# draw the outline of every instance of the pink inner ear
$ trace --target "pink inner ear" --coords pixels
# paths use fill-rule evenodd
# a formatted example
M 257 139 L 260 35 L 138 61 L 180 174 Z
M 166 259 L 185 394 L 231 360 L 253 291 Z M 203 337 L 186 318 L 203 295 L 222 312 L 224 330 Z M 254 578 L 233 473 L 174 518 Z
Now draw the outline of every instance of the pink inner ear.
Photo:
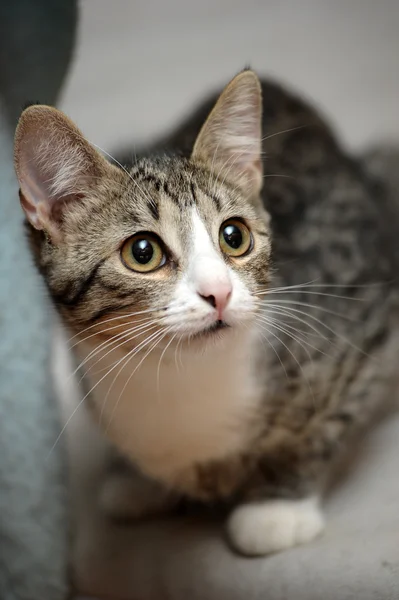
M 62 214 L 66 204 L 82 197 L 87 187 L 94 178 L 96 180 L 105 173 L 108 166 L 106 162 L 86 140 L 72 122 L 59 111 L 50 107 L 42 106 L 33 106 L 24 111 L 17 128 L 15 139 L 15 165 L 21 189 L 21 204 L 31 225 L 38 229 L 53 230 L 60 229 Z
M 193 156 L 197 156 L 210 164 L 212 169 L 220 169 L 230 178 L 240 182 L 250 194 L 259 192 L 262 182 L 261 140 L 262 134 L 262 98 L 259 80 L 253 72 L 247 71 L 242 73 L 232 80 L 221 95 L 198 137 L 194 147 Z
M 73 159 L 77 155 L 72 146 L 69 152 L 62 152 L 61 140 L 54 136 L 52 145 L 48 140 L 42 140 L 43 130 L 37 132 L 27 131 L 26 139 L 21 142 L 17 158 L 18 162 L 18 172 L 20 184 L 20 202 L 28 220 L 33 227 L 39 230 L 46 230 L 52 239 L 59 238 L 63 212 L 66 203 L 84 197 L 80 191 L 75 194 L 70 192 L 72 178 L 75 177 L 74 184 L 79 185 L 79 172 L 72 173 L 71 164 L 76 164 L 68 158 L 70 153 Z M 62 192 L 62 186 L 59 186 L 58 193 L 54 193 L 54 185 L 64 176 L 65 196 Z M 60 147 L 57 153 L 57 142 Z
M 19 197 L 21 205 L 29 221 L 34 227 L 38 229 L 42 229 L 39 222 L 37 218 L 37 214 L 36 205 L 34 205 L 25 197 L 20 188 L 19 193 Z

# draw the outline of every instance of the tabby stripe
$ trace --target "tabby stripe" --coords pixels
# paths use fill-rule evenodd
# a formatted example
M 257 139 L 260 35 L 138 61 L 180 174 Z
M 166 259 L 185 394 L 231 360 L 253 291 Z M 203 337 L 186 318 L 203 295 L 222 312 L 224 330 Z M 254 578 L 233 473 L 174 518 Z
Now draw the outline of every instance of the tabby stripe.
M 119 299 L 124 299 L 128 297 L 132 297 L 134 295 L 134 291 L 130 289 L 131 290 L 125 291 L 120 291 L 120 287 L 117 285 L 109 283 L 101 278 L 99 277 L 97 281 L 97 283 L 103 287 L 105 289 L 113 293 L 114 293 L 115 297 Z
M 68 298 L 68 294 L 70 293 L 70 288 L 68 288 L 61 293 L 53 294 L 53 298 L 58 302 L 64 305 L 69 306 L 74 306 L 78 304 L 82 299 L 88 290 L 91 286 L 96 276 L 99 269 L 105 261 L 105 259 L 103 259 L 97 263 L 86 277 L 81 281 L 77 290 L 73 296 Z
M 142 182 L 142 181 L 152 183 L 154 186 L 157 192 L 159 192 L 162 185 L 161 181 L 156 177 L 141 171 L 138 171 L 139 177 L 139 181 Z M 147 206 L 155 220 L 159 220 L 159 210 L 158 201 L 154 198 L 150 199 L 146 198 L 147 202 Z M 138 182 L 134 179 L 133 180 L 138 186 Z
M 216 208 L 218 211 L 219 213 L 221 210 L 221 204 L 219 198 L 218 198 L 213 194 L 208 194 L 210 193 L 206 194 L 212 199 L 214 203 Z
M 146 181 L 152 183 L 158 192 L 162 189 L 165 194 L 179 207 L 181 206 L 179 196 L 170 191 L 169 186 L 167 181 L 163 181 L 154 175 L 147 173 L 142 169 L 138 167 L 137 172 L 139 177 L 139 181 Z
M 165 181 L 163 184 L 163 190 L 166 195 L 180 208 L 181 208 L 181 204 L 179 196 L 175 194 L 172 192 L 171 191 L 169 187 L 168 182 Z
M 111 305 L 104 307 L 96 312 L 88 319 L 87 318 L 87 323 L 91 324 L 94 323 L 102 317 L 110 314 L 128 306 L 130 306 L 130 302 L 128 305 L 123 305 L 119 306 Z

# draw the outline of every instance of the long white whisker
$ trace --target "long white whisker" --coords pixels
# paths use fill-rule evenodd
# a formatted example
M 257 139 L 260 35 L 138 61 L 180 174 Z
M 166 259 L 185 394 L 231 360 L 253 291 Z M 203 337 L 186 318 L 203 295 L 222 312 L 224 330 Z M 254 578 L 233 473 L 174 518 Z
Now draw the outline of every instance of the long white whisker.
M 288 133 L 306 128 L 307 128 L 311 125 L 308 124 L 302 124 L 304 125 L 297 126 L 287 129 L 276 132 L 268 135 L 261 138 L 261 141 L 266 141 L 270 139 L 283 134 Z
M 305 344 L 315 351 L 324 355 L 329 356 L 323 351 L 312 344 L 305 338 L 299 334 L 304 332 L 299 332 L 294 328 L 286 324 L 282 325 L 281 322 L 275 319 L 270 319 L 266 317 L 259 317 L 262 321 L 274 327 L 282 333 L 286 335 L 292 339 L 301 346 L 311 362 L 313 362 L 312 356 L 309 351 L 304 345 Z M 295 331 L 295 333 L 292 332 Z
M 291 300 L 281 299 L 283 300 L 277 299 L 279 300 L 275 301 L 279 303 L 277 304 L 266 302 L 265 307 L 268 306 L 272 308 L 275 307 L 280 307 L 284 309 L 285 305 L 292 306 L 298 306 L 310 308 L 319 311 L 341 318 L 354 323 L 359 321 L 355 321 L 346 315 L 331 310 L 325 307 L 304 302 Z
M 179 374 L 178 353 L 178 351 L 180 347 L 181 342 L 183 338 L 184 334 L 181 334 L 176 345 L 175 350 L 175 364 L 177 373 Z
M 157 369 L 157 389 L 158 397 L 160 394 L 160 372 L 162 360 L 167 350 L 173 342 L 177 335 L 177 333 L 175 333 L 171 338 L 165 347 L 160 356 Z
M 155 339 L 163 332 L 158 330 L 151 334 L 137 346 L 131 350 L 123 357 L 116 364 L 117 367 L 121 362 L 122 365 L 114 377 L 109 387 L 106 395 L 104 399 L 100 416 L 100 421 L 102 420 L 102 416 L 110 394 L 113 387 L 116 381 L 120 374 L 133 357 L 137 355 L 143 348 L 155 338 Z M 122 390 L 120 397 L 121 397 L 126 386 Z
M 159 326 L 159 322 L 155 322 L 154 324 L 148 325 L 138 333 L 134 330 L 128 330 L 113 339 L 106 347 L 101 349 L 103 351 L 108 350 L 106 353 L 101 355 L 86 371 L 86 375 L 101 361 L 105 359 L 108 355 L 116 351 L 125 344 L 130 342 L 139 337 L 151 331 Z M 96 351 L 92 356 L 86 358 L 83 364 L 96 357 L 100 353 Z M 117 344 L 114 347 L 113 344 Z M 135 335 L 131 334 L 135 333 Z
M 152 313 L 160 312 L 166 310 L 166 307 L 162 307 L 162 308 L 154 310 L 155 309 L 149 309 L 136 312 L 129 313 L 127 314 L 123 314 L 107 319 L 101 322 L 102 326 L 103 325 L 112 321 L 120 320 L 120 319 L 133 317 L 138 315 Z M 95 327 L 99 327 L 97 322 L 78 332 L 66 341 L 70 342 L 78 336 Z
M 109 421 L 107 431 L 110 426 L 112 422 L 113 417 L 121 399 L 130 381 L 136 372 L 150 353 L 162 340 L 167 335 L 171 328 L 167 328 L 164 332 L 162 331 L 157 332 L 147 340 L 145 346 L 152 342 L 155 342 L 149 349 L 130 375 L 126 381 L 112 410 Z M 130 361 L 138 352 L 129 357 L 127 361 L 118 373 L 118 376 L 121 371 Z M 116 379 L 116 377 L 111 386 L 111 387 Z M 105 406 L 105 400 L 104 403 Z
M 69 377 L 73 377 L 86 363 L 97 355 L 102 350 L 104 350 L 113 344 L 130 336 L 132 333 L 139 332 L 139 335 L 146 331 L 146 328 L 151 325 L 155 325 L 161 320 L 155 319 L 147 323 L 124 330 L 118 334 L 116 334 L 109 340 L 104 341 L 93 349 L 89 353 L 77 367 Z
M 308 358 L 311 363 L 313 363 L 313 360 L 309 351 L 304 344 L 304 343 L 308 344 L 311 348 L 316 349 L 305 340 L 303 344 L 299 337 L 287 331 L 286 329 L 275 322 L 272 322 L 266 319 L 261 319 L 263 323 L 269 325 L 274 328 L 281 333 L 289 337 L 299 345 L 304 351 Z
M 315 405 L 315 401 L 313 391 L 311 388 L 310 383 L 306 376 L 302 366 L 293 353 L 289 347 L 272 331 L 265 326 L 264 325 L 265 330 L 270 334 L 274 336 L 278 341 L 278 342 L 282 344 L 292 357 L 299 368 L 301 372 L 303 377 L 307 384 L 311 395 L 313 400 L 314 405 Z
M 118 365 L 121 361 L 125 359 L 125 357 L 123 357 L 103 376 L 99 379 L 85 395 L 72 412 L 71 414 L 62 428 L 60 433 L 52 446 L 49 451 L 49 456 L 51 454 L 74 416 L 79 409 L 87 398 L 100 384 Z
M 272 288 L 268 287 L 258 291 L 257 293 L 273 293 L 277 291 L 290 290 L 294 290 L 304 288 L 334 288 L 338 289 L 340 288 L 365 289 L 371 289 L 376 287 L 380 287 L 385 284 L 390 283 L 390 281 L 382 282 L 375 282 L 367 284 L 343 284 L 333 283 L 335 284 L 327 283 L 315 283 L 321 279 L 319 277 L 308 282 L 298 284 L 294 284 L 287 286 Z
M 285 310 L 291 312 L 301 314 L 319 323 L 323 327 L 333 334 L 336 337 L 350 346 L 354 349 L 366 356 L 372 359 L 372 357 L 360 348 L 355 345 L 348 339 L 344 336 L 336 331 L 335 331 L 330 327 L 317 318 L 315 316 L 295 308 L 290 307 L 280 310 Z M 273 312 L 277 312 L 276 309 L 273 309 Z
M 281 307 L 281 308 L 276 305 L 276 307 L 272 309 L 273 314 L 289 317 L 297 321 L 302 323 L 311 329 L 320 337 L 329 343 L 332 343 L 330 339 L 321 331 L 320 331 L 311 323 L 309 323 L 300 317 L 296 314 L 291 312 L 292 309 L 288 308 Z M 306 316 L 311 316 L 302 311 L 298 311 L 302 314 Z M 265 312 L 266 316 L 268 314 L 266 310 Z
M 125 326 L 122 322 L 122 324 L 118 323 L 118 324 L 112 326 L 104 329 L 99 330 L 81 339 L 72 346 L 69 348 L 72 349 L 77 345 L 82 343 L 90 339 L 99 335 L 103 335 L 103 334 Z M 145 323 L 151 321 L 151 317 L 144 317 L 146 318 L 139 319 L 134 321 L 138 326 L 143 323 Z
M 283 295 L 288 294 L 294 294 L 303 293 L 307 295 L 311 295 L 324 296 L 333 298 L 349 300 L 356 301 L 363 301 L 366 299 L 350 296 L 346 296 L 334 294 L 331 294 L 323 292 L 310 291 L 306 290 L 305 292 L 298 292 L 297 290 L 289 289 L 278 291 L 273 292 L 273 291 L 267 292 L 269 291 L 259 292 L 255 295 L 265 296 L 281 294 Z

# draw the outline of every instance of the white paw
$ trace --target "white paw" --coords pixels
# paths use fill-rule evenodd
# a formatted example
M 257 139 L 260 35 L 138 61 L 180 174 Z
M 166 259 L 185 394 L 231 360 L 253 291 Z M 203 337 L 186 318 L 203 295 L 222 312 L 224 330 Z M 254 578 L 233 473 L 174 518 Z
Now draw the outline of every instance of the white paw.
M 324 519 L 317 499 L 313 498 L 302 500 L 272 500 L 239 506 L 231 514 L 228 521 L 228 534 L 233 547 L 241 553 L 250 556 L 259 556 L 281 551 L 297 545 L 309 542 L 319 535 L 324 530 Z

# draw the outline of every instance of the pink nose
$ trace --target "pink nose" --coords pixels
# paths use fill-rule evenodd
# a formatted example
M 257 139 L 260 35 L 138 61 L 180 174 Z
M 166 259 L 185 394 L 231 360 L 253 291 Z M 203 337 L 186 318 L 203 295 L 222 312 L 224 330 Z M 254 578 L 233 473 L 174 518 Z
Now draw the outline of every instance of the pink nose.
M 223 313 L 229 301 L 231 296 L 232 290 L 231 284 L 226 282 L 220 283 L 218 282 L 208 286 L 202 286 L 198 291 L 199 296 L 217 310 L 219 320 L 223 320 Z

